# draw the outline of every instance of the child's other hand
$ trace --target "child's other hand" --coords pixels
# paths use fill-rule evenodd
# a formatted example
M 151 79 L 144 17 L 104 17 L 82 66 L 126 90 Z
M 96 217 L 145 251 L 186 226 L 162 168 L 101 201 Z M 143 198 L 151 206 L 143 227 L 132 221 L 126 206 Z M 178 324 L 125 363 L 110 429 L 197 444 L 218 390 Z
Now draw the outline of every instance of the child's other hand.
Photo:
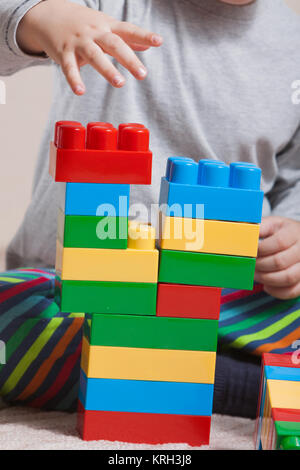
M 260 230 L 260 238 L 256 265 L 255 280 L 264 285 L 264 290 L 272 296 L 282 299 L 287 299 L 294 298 L 300 295 L 300 222 L 288 218 L 273 216 L 263 218 Z
M 85 87 L 80 75 L 80 67 L 86 64 L 90 64 L 110 83 L 115 87 L 123 87 L 125 79 L 111 62 L 106 54 L 115 58 L 119 63 L 130 71 L 135 78 L 140 80 L 146 77 L 147 71 L 134 52 L 148 50 L 151 46 L 156 47 L 162 45 L 162 38 L 158 35 L 143 29 L 133 24 L 119 21 L 101 12 L 63 0 L 48 0 L 40 3 L 27 12 L 21 21 L 17 31 L 17 40 L 21 49 L 30 54 L 45 53 L 60 65 L 74 93 L 80 95 L 85 92 Z

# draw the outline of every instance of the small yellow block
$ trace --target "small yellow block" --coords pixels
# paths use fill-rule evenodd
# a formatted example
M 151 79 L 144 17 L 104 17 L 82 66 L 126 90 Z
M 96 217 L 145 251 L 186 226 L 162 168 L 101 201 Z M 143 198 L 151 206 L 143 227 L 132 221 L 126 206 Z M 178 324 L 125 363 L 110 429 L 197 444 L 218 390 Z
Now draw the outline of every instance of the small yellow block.
M 196 219 L 176 217 L 170 217 L 160 213 L 160 224 L 161 228 L 160 245 L 162 249 L 171 250 L 199 252 L 229 255 L 256 257 L 257 253 L 259 236 L 259 224 L 255 224 L 202 219 Z
M 153 250 L 155 247 L 155 228 L 149 224 L 133 221 L 128 221 L 128 248 L 131 248 L 143 250 Z
M 267 387 L 268 387 L 271 406 L 273 408 L 278 408 L 300 409 L 300 381 L 277 380 L 269 379 L 267 382 Z
M 90 346 L 86 338 L 83 338 L 82 354 L 81 359 L 81 366 L 87 377 L 94 378 L 126 379 L 139 380 L 202 383 L 213 384 L 214 382 L 216 352 L 153 349 L 97 346 Z

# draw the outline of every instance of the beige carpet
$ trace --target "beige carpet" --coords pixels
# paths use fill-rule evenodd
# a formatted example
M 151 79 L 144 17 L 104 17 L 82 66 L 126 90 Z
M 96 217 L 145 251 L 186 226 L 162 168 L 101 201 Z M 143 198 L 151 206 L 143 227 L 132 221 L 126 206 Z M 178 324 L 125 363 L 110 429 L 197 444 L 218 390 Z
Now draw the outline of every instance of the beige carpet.
M 0 450 L 95 450 L 130 450 L 163 449 L 186 450 L 195 449 L 183 444 L 174 444 L 155 446 L 140 445 L 125 443 L 102 441 L 85 442 L 80 439 L 76 431 L 76 414 L 70 414 L 58 412 L 47 412 L 21 407 L 10 407 L 0 410 Z M 214 415 L 212 423 L 211 444 L 209 449 L 220 450 L 253 450 L 253 439 L 254 421 L 245 419 Z M 207 450 L 207 446 L 200 449 Z

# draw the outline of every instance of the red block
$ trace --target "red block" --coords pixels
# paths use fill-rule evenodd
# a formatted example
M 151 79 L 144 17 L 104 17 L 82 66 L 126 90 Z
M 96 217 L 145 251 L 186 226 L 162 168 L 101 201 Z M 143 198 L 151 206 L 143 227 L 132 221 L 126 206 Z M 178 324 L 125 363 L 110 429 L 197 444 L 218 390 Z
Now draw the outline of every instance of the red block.
M 186 443 L 192 446 L 199 446 L 209 444 L 211 416 L 194 416 L 142 413 L 124 412 L 96 411 L 85 410 L 80 401 L 78 403 L 78 416 L 77 427 L 82 439 L 87 441 L 94 440 L 103 440 L 127 442 L 145 444 Z
M 79 123 L 68 121 L 60 121 L 56 123 L 54 141 L 50 143 L 50 157 L 49 172 L 55 181 L 62 182 L 125 184 L 151 184 L 152 162 L 152 154 L 149 148 L 149 130 L 140 124 L 121 124 L 118 130 L 108 123 L 88 123 L 87 129 Z
M 290 367 L 295 368 L 300 368 L 300 363 L 296 365 L 295 361 L 293 362 L 292 358 L 292 354 L 285 354 L 279 355 L 281 354 L 268 353 L 264 353 L 263 356 L 263 364 L 266 366 Z
M 272 416 L 274 421 L 279 421 L 296 422 L 300 422 L 300 410 L 294 409 L 289 409 L 273 408 L 272 411 Z
M 158 283 L 157 308 L 157 316 L 164 317 L 179 317 L 186 318 L 209 319 L 219 319 L 221 294 L 221 288 L 187 285 L 183 285 L 163 283 Z

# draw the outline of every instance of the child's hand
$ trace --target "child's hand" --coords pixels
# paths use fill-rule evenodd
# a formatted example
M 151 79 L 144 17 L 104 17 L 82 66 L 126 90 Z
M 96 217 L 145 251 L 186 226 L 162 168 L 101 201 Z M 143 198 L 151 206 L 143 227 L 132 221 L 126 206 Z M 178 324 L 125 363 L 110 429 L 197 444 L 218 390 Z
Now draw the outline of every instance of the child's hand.
M 35 54 L 44 52 L 60 65 L 74 93 L 80 95 L 85 92 L 85 87 L 80 75 L 80 67 L 89 63 L 115 87 L 123 87 L 125 79 L 111 62 L 106 54 L 110 55 L 131 72 L 135 78 L 140 80 L 146 77 L 147 71 L 133 51 L 143 51 L 152 46 L 156 47 L 162 45 L 162 38 L 156 34 L 145 30 L 133 24 L 116 20 L 101 12 L 63 0 L 48 0 L 40 3 L 27 12 L 21 21 L 17 31 L 17 40 L 20 47 L 27 53 Z
M 282 299 L 288 299 L 296 297 L 300 295 L 300 222 L 290 219 L 282 217 L 271 216 L 263 218 L 260 230 L 260 239 L 258 253 L 258 258 L 256 264 L 255 280 L 263 284 L 266 292 L 275 297 Z

